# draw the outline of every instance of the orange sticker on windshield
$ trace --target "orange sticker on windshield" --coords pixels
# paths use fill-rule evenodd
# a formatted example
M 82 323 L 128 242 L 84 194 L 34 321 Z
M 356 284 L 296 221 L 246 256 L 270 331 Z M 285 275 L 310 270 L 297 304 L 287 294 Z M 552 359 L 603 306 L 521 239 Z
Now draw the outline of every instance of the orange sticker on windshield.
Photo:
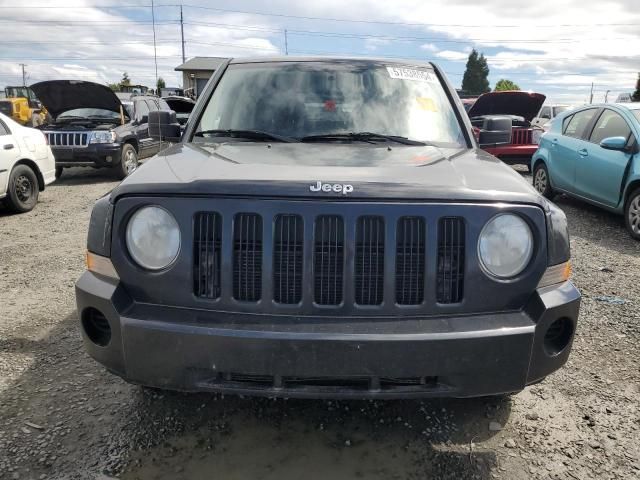
M 416 100 L 418 103 L 421 109 L 426 111 L 437 112 L 438 110 L 435 102 L 432 98 L 426 97 L 417 97 Z

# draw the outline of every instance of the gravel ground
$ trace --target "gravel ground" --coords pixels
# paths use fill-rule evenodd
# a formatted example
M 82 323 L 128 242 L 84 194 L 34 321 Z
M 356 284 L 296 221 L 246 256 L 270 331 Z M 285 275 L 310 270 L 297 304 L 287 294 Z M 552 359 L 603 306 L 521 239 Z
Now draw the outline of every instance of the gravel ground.
M 575 346 L 567 366 L 541 383 L 509 399 L 365 402 L 289 401 L 155 392 L 132 386 L 108 374 L 84 353 L 76 324 L 73 284 L 82 272 L 86 230 L 92 203 L 117 184 L 100 171 L 66 170 L 64 178 L 47 188 L 34 212 L 12 216 L 0 208 L 0 478 L 21 479 L 67 478 L 180 479 L 184 478 L 263 479 L 440 478 L 460 479 L 525 478 L 581 479 L 640 478 L 640 373 L 639 369 L 640 305 L 640 245 L 628 237 L 619 218 L 561 196 L 557 201 L 569 216 L 573 247 L 574 279 L 584 296 Z

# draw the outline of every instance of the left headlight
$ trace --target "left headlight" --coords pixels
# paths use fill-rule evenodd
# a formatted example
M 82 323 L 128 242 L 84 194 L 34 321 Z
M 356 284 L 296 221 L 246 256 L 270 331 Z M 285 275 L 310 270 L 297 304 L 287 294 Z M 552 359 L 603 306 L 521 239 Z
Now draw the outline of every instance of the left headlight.
M 478 243 L 478 254 L 483 267 L 489 274 L 502 279 L 506 279 L 514 277 L 523 271 L 527 266 L 532 258 L 534 245 L 533 236 L 529 225 L 518 215 L 505 213 L 497 215 L 487 222 L 481 232 Z
M 115 132 L 109 131 L 96 131 L 91 134 L 90 143 L 114 143 L 116 139 L 116 135 Z
M 128 223 L 126 230 L 126 243 L 129 252 L 134 261 L 144 268 L 150 270 L 160 270 L 172 264 L 179 252 L 181 239 L 179 227 L 173 215 L 163 208 L 156 206 L 148 206 L 140 209 L 133 214 Z

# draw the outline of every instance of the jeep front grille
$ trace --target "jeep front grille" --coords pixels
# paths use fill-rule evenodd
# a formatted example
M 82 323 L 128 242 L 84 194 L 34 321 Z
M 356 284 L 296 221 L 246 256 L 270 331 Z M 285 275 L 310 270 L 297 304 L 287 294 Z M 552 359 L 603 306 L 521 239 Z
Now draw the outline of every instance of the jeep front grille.
M 234 230 L 233 297 L 238 301 L 256 302 L 261 299 L 262 283 L 262 218 L 256 213 L 240 213 L 235 216 L 234 223 Z
M 87 147 L 89 140 L 89 132 L 70 132 L 50 131 L 43 132 L 47 137 L 50 146 L 75 147 Z
M 459 217 L 446 217 L 439 220 L 438 235 L 437 284 L 437 299 L 438 303 L 447 304 L 458 303 L 462 300 L 464 291 L 465 245 L 465 229 L 464 220 Z
M 249 302 L 270 301 L 282 305 L 299 305 L 308 301 L 320 307 L 341 308 L 347 300 L 349 305 L 376 308 L 388 302 L 400 306 L 422 305 L 427 297 L 440 304 L 455 304 L 463 301 L 465 268 L 465 225 L 462 217 L 441 217 L 433 226 L 433 237 L 427 235 L 430 227 L 426 218 L 418 216 L 394 217 L 391 222 L 385 216 L 365 215 L 354 218 L 337 215 L 276 214 L 263 222 L 263 215 L 256 213 L 236 213 L 229 223 L 232 229 L 226 237 L 223 231 L 223 219 L 220 213 L 197 213 L 194 217 L 194 292 L 197 297 L 218 300 L 227 284 L 235 301 Z M 224 277 L 225 251 L 232 255 L 229 263 L 231 278 Z M 433 262 L 427 259 L 429 251 L 434 251 Z M 226 250 L 224 237 L 233 242 Z M 427 238 L 434 238 L 431 250 Z M 347 252 L 351 252 L 351 265 L 347 259 Z M 429 267 L 435 271 L 429 277 Z M 386 281 L 388 274 L 393 280 Z

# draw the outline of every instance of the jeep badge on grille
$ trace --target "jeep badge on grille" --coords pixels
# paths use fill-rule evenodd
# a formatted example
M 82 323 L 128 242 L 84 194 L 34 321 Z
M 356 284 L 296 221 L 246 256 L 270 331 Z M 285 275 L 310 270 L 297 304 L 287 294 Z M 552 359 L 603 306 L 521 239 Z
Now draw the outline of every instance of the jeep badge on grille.
M 322 183 L 321 181 L 317 181 L 315 185 L 310 185 L 309 187 L 310 191 L 315 192 L 319 192 L 321 191 L 326 192 L 330 192 L 341 193 L 344 195 L 351 193 L 354 189 L 352 185 L 348 184 L 336 184 Z

